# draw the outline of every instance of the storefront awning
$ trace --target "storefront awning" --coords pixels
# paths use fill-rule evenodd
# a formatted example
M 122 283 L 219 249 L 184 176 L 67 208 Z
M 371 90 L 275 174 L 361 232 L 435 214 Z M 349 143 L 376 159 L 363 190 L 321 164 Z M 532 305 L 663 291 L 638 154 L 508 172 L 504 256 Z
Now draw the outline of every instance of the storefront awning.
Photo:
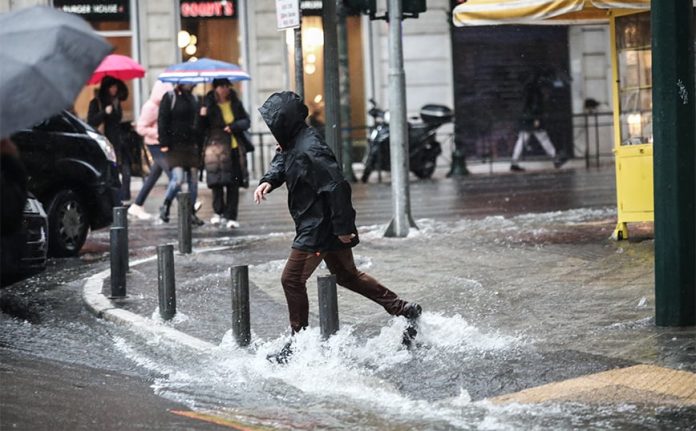
M 513 24 L 570 24 L 600 22 L 607 22 L 609 11 L 617 9 L 630 10 L 650 10 L 650 0 L 488 0 L 468 0 L 453 8 L 453 22 L 457 27 L 467 26 Z

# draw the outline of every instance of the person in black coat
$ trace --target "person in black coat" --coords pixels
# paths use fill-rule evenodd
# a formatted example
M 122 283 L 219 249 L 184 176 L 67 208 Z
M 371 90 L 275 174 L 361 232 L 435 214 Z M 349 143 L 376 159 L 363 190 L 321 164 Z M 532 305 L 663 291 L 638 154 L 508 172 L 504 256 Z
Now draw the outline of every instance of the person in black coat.
M 111 76 L 105 76 L 102 80 L 98 92 L 89 104 L 87 121 L 89 125 L 101 131 L 113 145 L 117 158 L 117 162 L 121 176 L 121 188 L 119 198 L 123 201 L 130 200 L 131 157 L 125 141 L 122 136 L 121 122 L 123 113 L 121 104 L 128 98 L 128 89 L 124 82 Z
M 173 90 L 164 94 L 159 107 L 158 120 L 158 131 L 160 142 L 160 147 L 171 170 L 171 176 L 163 204 L 160 208 L 160 219 L 165 222 L 169 222 L 169 214 L 172 201 L 180 190 L 186 177 L 192 205 L 196 202 L 198 186 L 198 170 L 200 163 L 200 156 L 199 135 L 195 126 L 198 109 L 198 103 L 192 92 L 193 85 L 187 84 L 177 84 Z M 192 211 L 191 220 L 193 224 L 200 226 L 204 223 Z
M 559 155 L 547 132 L 543 121 L 545 117 L 545 97 L 544 88 L 549 80 L 548 73 L 537 69 L 529 81 L 524 86 L 524 106 L 517 140 L 514 146 L 510 170 L 514 172 L 523 172 L 525 169 L 519 166 L 519 160 L 522 154 L 524 148 L 528 143 L 533 134 L 544 150 L 553 160 L 555 168 L 560 168 L 568 159 Z
M 232 88 L 229 79 L 214 79 L 213 84 L 213 89 L 205 95 L 199 118 L 199 130 L 205 135 L 204 158 L 207 185 L 212 190 L 214 215 L 210 223 L 224 225 L 228 228 L 239 228 L 238 217 L 239 187 L 248 187 L 248 176 L 246 166 L 246 149 L 251 145 L 244 132 L 250 128 L 250 119 L 241 102 Z
M 296 233 L 291 252 L 281 278 L 288 305 L 291 329 L 295 333 L 308 326 L 308 300 L 305 283 L 323 259 L 332 274 L 336 275 L 337 283 L 378 303 L 390 314 L 404 316 L 412 322 L 422 313 L 419 304 L 405 301 L 370 276 L 356 269 L 351 248 L 359 243 L 355 220 L 356 213 L 351 204 L 351 187 L 345 179 L 334 155 L 316 130 L 305 123 L 308 111 L 301 98 L 293 92 L 286 91 L 272 94 L 259 111 L 278 143 L 278 152 L 272 161 L 270 169 L 262 178 L 254 193 L 254 200 L 258 205 L 273 190 L 285 183 L 288 189 L 288 206 L 296 227 Z M 288 343 L 275 359 L 283 363 L 292 350 Z

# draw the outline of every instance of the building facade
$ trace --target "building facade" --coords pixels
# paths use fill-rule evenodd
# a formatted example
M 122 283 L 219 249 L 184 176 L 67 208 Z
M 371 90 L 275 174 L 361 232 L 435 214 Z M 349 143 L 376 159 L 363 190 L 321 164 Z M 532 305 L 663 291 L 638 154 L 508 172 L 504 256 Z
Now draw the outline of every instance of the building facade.
M 238 92 L 252 118 L 252 131 L 267 131 L 256 109 L 273 92 L 294 87 L 294 40 L 289 30 L 277 31 L 275 0 L 232 0 L 202 1 L 180 0 L 0 0 L 0 12 L 38 4 L 60 7 L 82 15 L 116 47 L 114 52 L 135 57 L 147 70 L 146 78 L 129 82 L 132 96 L 126 106 L 125 119 L 134 120 L 158 75 L 169 65 L 195 57 L 210 57 L 238 64 L 252 76 L 252 80 L 236 84 Z M 455 123 L 442 128 L 445 164 L 449 157 L 455 139 L 447 139 L 447 134 L 455 134 L 457 140 L 464 141 L 469 157 L 482 157 L 480 137 L 483 125 L 497 130 L 498 158 L 508 157 L 514 140 L 511 130 L 520 104 L 514 101 L 514 89 L 500 94 L 501 84 L 497 79 L 481 80 L 479 55 L 490 29 L 472 29 L 464 38 L 451 27 L 451 0 L 428 0 L 426 12 L 418 18 L 403 20 L 403 41 L 407 110 L 409 116 L 417 116 L 421 106 L 432 102 L 455 108 Z M 592 99 L 611 112 L 609 40 L 607 26 L 558 27 L 554 30 L 520 29 L 535 34 L 547 32 L 554 41 L 554 62 L 567 77 L 567 92 L 562 98 L 564 116 L 558 127 L 559 139 L 572 154 L 585 147 L 586 138 L 581 126 L 586 99 Z M 388 23 L 383 20 L 370 21 L 366 16 L 354 15 L 347 18 L 347 34 L 351 99 L 351 126 L 358 130 L 369 125 L 368 102 L 372 97 L 383 107 L 388 108 Z M 321 2 L 303 1 L 303 46 L 306 98 L 311 111 L 321 119 L 323 109 L 323 34 L 321 28 Z M 498 38 L 498 58 L 509 57 L 504 67 L 510 70 L 500 75 L 516 81 L 502 85 L 511 87 L 518 82 L 509 71 L 519 71 L 521 62 L 514 62 L 521 40 Z M 480 108 L 470 103 L 471 88 L 495 98 L 512 99 L 506 104 L 489 103 L 491 117 L 503 120 L 498 124 L 488 124 L 471 113 L 481 114 Z M 76 102 L 76 111 L 83 117 L 95 87 L 86 87 Z M 609 153 L 611 148 L 611 129 L 606 127 L 601 132 L 606 138 L 601 138 L 602 152 Z M 386 13 L 386 1 L 379 0 L 378 15 Z M 526 38 L 533 43 L 524 50 L 534 52 L 533 38 Z

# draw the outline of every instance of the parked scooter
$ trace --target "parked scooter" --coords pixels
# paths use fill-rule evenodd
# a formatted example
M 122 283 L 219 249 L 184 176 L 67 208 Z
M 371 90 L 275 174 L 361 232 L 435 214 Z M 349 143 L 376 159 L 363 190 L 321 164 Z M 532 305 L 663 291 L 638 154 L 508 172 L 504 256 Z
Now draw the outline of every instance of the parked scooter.
M 452 121 L 453 113 L 451 109 L 443 105 L 427 104 L 420 109 L 420 117 L 422 121 L 408 120 L 409 161 L 409 168 L 419 179 L 426 179 L 431 177 L 435 171 L 437 158 L 442 151 L 440 143 L 436 139 L 436 130 L 442 125 Z M 389 113 L 378 106 L 374 99 L 369 99 L 372 106 L 368 113 L 374 120 L 375 126 L 369 137 L 369 146 L 363 173 L 361 178 L 362 182 L 367 182 L 373 170 L 390 171 Z

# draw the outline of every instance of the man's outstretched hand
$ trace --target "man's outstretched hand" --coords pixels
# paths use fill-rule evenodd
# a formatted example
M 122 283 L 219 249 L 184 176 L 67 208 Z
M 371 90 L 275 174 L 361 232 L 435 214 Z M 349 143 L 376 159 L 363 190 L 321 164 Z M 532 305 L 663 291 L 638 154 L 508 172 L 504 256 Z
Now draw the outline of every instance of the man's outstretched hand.
M 270 183 L 265 182 L 263 183 L 262 183 L 255 189 L 254 194 L 254 200 L 257 205 L 261 203 L 262 200 L 266 200 L 266 195 L 271 192 L 272 187 Z

